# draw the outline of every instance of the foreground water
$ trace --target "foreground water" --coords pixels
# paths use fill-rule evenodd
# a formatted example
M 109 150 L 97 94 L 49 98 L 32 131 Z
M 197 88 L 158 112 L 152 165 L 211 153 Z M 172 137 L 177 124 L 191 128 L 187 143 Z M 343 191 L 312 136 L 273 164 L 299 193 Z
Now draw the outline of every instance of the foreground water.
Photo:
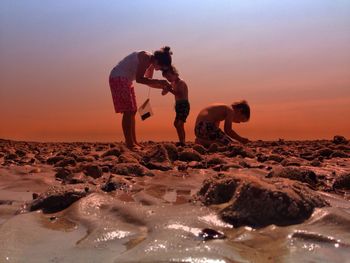
M 3 182 L 0 192 L 0 200 L 3 200 L 0 209 L 0 262 L 219 262 L 350 262 L 350 203 L 337 195 L 323 194 L 331 204 L 329 208 L 316 209 L 311 218 L 301 224 L 284 227 L 270 226 L 260 229 L 245 227 L 235 228 L 221 221 L 211 209 L 189 201 L 193 195 L 210 172 L 196 169 L 185 178 L 171 176 L 163 173 L 151 178 L 140 178 L 130 193 L 116 194 L 95 193 L 81 199 L 65 210 L 54 214 L 45 214 L 38 212 L 15 214 L 23 201 L 32 199 L 31 192 L 24 191 L 26 184 L 30 179 L 18 180 L 17 186 Z M 214 229 L 225 234 L 226 238 L 206 241 L 201 237 L 201 231 L 206 228 Z

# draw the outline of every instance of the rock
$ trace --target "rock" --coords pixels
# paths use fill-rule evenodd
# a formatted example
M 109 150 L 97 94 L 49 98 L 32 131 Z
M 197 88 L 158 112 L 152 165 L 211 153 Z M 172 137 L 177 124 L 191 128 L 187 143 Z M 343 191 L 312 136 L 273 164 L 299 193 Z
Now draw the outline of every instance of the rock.
M 64 168 L 61 167 L 56 170 L 55 178 L 59 180 L 65 181 L 69 181 L 70 180 L 72 176 L 72 172 L 68 169 Z
M 135 158 L 135 157 L 128 153 L 122 153 L 119 157 L 119 159 L 118 159 L 120 163 L 139 163 L 139 160 Z
M 154 169 L 163 171 L 167 171 L 172 169 L 172 166 L 167 151 L 163 145 L 155 145 L 148 151 L 146 153 L 143 158 L 142 163 L 145 166 L 149 169 Z
M 215 230 L 207 228 L 205 228 L 201 230 L 198 235 L 199 236 L 201 240 L 206 241 L 216 239 L 224 239 L 227 237 L 224 234 Z
M 284 159 L 284 157 L 277 155 L 270 155 L 269 157 L 268 155 L 268 160 L 271 160 L 279 163 L 283 161 Z
M 310 165 L 316 167 L 320 167 L 321 166 L 321 162 L 318 160 L 314 160 L 310 162 Z
M 203 155 L 205 155 L 207 152 L 206 147 L 205 149 L 202 145 L 198 144 L 195 144 L 192 148 L 199 153 Z
M 89 176 L 95 179 L 96 179 L 102 176 L 103 174 L 103 172 L 101 168 L 97 165 L 89 165 L 85 167 L 84 171 L 85 175 Z
M 119 157 L 121 154 L 121 150 L 117 148 L 113 148 L 109 150 L 102 154 L 102 157 L 113 156 Z
M 134 176 L 153 176 L 153 174 L 146 168 L 139 164 L 131 163 L 119 163 L 121 164 L 116 164 L 113 168 L 112 166 L 111 172 L 117 174 L 121 175 Z
M 103 173 L 109 173 L 110 171 L 110 170 L 109 166 L 106 165 L 101 167 Z
M 18 156 L 14 153 L 10 153 L 6 155 L 5 156 L 5 160 L 14 160 L 18 158 Z
M 221 157 L 217 155 L 210 157 L 206 162 L 209 167 L 217 165 L 227 164 L 227 162 Z
M 56 163 L 54 166 L 57 167 L 75 166 L 76 164 L 76 162 L 74 158 L 72 157 L 67 157 L 62 160 L 57 162 Z
M 269 173 L 266 177 L 270 178 L 272 177 L 276 177 L 289 178 L 289 179 L 307 183 L 311 186 L 314 187 L 316 186 L 318 182 L 316 174 L 312 171 L 304 168 L 288 167 L 284 167 L 282 168 L 278 168 Z
M 243 158 L 247 157 L 252 158 L 254 158 L 255 157 L 253 153 L 247 151 L 241 146 L 232 145 L 228 147 L 228 153 L 225 154 L 229 157 L 235 157 L 239 155 Z
M 96 160 L 92 157 L 80 156 L 79 155 L 76 159 L 77 162 L 93 162 Z
M 218 209 L 220 217 L 225 221 L 236 227 L 247 225 L 253 227 L 263 227 L 272 224 L 280 226 L 295 224 L 300 223 L 309 218 L 316 207 L 321 207 L 329 205 L 325 200 L 314 191 L 302 183 L 283 178 L 273 178 L 269 179 L 245 175 L 240 175 L 228 174 L 225 176 L 216 176 L 209 179 L 205 180 L 198 194 L 198 198 L 206 205 L 212 205 L 217 204 L 216 209 Z
M 299 156 L 304 159 L 310 161 L 314 160 L 316 158 L 314 153 L 312 152 L 303 152 L 305 153 L 301 153 Z
M 324 148 L 322 149 L 317 152 L 318 154 L 319 155 L 323 157 L 328 158 L 332 155 L 334 151 L 328 148 Z
M 209 152 L 213 153 L 218 151 L 219 147 L 219 145 L 215 143 L 214 143 L 210 144 L 210 145 L 208 149 Z
M 170 160 L 173 162 L 177 160 L 178 160 L 178 152 L 177 148 L 174 144 L 170 143 L 166 143 L 165 142 L 164 147 L 166 150 L 168 154 Z
M 27 153 L 23 150 L 19 149 L 18 148 L 15 152 L 17 156 L 22 157 L 26 156 Z
M 111 192 L 119 189 L 123 189 L 127 187 L 128 187 L 129 183 L 127 181 L 117 177 L 113 176 L 111 176 L 107 182 L 101 186 L 101 190 L 105 192 Z
M 268 156 L 262 154 L 258 154 L 257 157 L 257 161 L 260 162 L 266 162 L 268 160 Z
M 337 177 L 334 182 L 333 184 L 333 188 L 336 189 L 341 189 L 350 190 L 350 173 L 346 174 L 343 174 Z
M 330 158 L 337 158 L 335 157 L 342 158 L 349 158 L 349 155 L 345 153 L 342 151 L 334 151 L 330 156 Z
M 202 162 L 195 161 L 191 161 L 188 163 L 188 167 L 192 168 L 193 169 L 201 169 L 205 168 L 205 167 Z
M 333 141 L 334 144 L 346 144 L 348 143 L 347 139 L 343 136 L 339 135 L 335 135 L 337 136 L 334 136 Z
M 72 174 L 72 175 L 68 181 L 66 181 L 66 183 L 71 184 L 78 184 L 85 183 L 87 180 L 87 178 L 85 174 L 81 173 L 76 173 Z
M 186 149 L 179 153 L 179 160 L 189 162 L 194 161 L 198 161 L 196 162 L 202 161 L 203 158 L 202 157 L 198 152 L 190 149 Z
M 76 189 L 70 188 L 72 189 L 62 188 L 53 188 L 48 191 L 40 195 L 29 204 L 29 211 L 33 211 L 41 209 L 45 213 L 54 213 L 63 210 L 81 198 L 86 196 L 87 192 L 83 189 Z

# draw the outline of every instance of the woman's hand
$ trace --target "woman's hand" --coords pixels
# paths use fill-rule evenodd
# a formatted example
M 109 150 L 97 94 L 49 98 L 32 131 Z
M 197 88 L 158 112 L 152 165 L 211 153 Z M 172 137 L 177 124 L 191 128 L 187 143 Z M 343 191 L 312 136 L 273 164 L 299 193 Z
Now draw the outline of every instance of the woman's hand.
M 171 85 L 168 81 L 164 80 L 159 80 L 158 82 L 161 88 L 164 89 L 171 89 Z

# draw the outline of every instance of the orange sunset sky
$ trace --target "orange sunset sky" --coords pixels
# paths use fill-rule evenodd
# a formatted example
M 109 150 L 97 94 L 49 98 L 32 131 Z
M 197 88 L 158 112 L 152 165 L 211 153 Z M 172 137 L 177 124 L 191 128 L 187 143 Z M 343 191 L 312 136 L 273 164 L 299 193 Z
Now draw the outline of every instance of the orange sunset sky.
M 194 139 L 193 131 L 194 121 L 200 109 L 210 103 L 219 102 L 229 103 L 244 98 L 251 104 L 252 115 L 250 122 L 233 126 L 238 133 L 250 139 L 330 139 L 337 134 L 350 138 L 350 1 L 342 0 L 235 0 L 136 0 L 132 1 L 88 0 L 0 0 L 0 138 L 22 140 L 49 141 L 119 141 L 123 139 L 121 127 L 121 115 L 114 112 L 108 81 L 109 72 L 119 60 L 135 50 L 153 51 L 167 44 L 173 49 L 173 62 L 188 85 L 191 107 L 191 112 L 185 127 L 190 141 Z M 143 123 L 137 115 L 137 131 L 139 140 L 177 140 L 176 132 L 172 125 L 174 117 L 174 98 L 169 95 L 163 97 L 158 90 L 151 90 L 151 101 L 155 115 Z M 138 105 L 147 98 L 148 86 L 135 85 Z M 162 78 L 157 72 L 154 78 Z

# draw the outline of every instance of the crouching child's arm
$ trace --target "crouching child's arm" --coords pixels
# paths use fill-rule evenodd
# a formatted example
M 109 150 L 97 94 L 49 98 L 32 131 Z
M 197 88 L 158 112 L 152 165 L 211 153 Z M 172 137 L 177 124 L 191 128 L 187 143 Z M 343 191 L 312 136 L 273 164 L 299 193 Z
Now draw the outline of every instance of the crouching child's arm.
M 225 119 L 224 130 L 224 132 L 233 139 L 238 141 L 244 144 L 249 142 L 249 139 L 242 137 L 235 132 L 232 128 L 232 121 L 233 121 L 231 116 L 230 116 Z

